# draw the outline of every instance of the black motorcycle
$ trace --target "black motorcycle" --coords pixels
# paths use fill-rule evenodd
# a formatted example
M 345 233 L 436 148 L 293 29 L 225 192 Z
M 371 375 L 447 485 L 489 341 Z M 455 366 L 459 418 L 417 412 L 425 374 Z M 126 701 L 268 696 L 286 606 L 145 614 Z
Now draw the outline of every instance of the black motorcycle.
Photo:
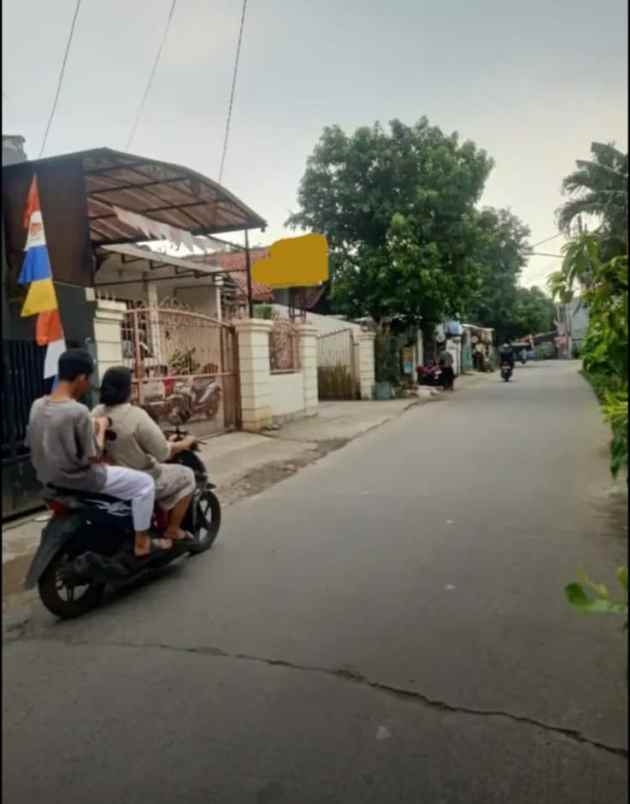
M 221 521 L 221 509 L 205 466 L 197 454 L 199 448 L 196 443 L 193 448 L 177 454 L 172 461 L 188 466 L 195 472 L 196 485 L 190 505 L 182 526 L 193 536 L 180 544 L 176 541 L 171 549 L 140 558 L 134 555 L 134 536 L 130 503 L 102 494 L 48 487 L 43 495 L 53 515 L 43 530 L 40 544 L 31 564 L 25 583 L 27 590 L 38 586 L 39 595 L 45 607 L 59 618 L 66 619 L 80 616 L 100 604 L 107 586 L 120 587 L 133 583 L 185 555 L 196 555 L 209 549 L 217 538 Z M 155 507 L 151 535 L 159 536 L 167 526 L 164 512 Z M 181 438 L 187 433 L 178 429 L 174 436 Z M 109 432 L 107 437 L 116 437 Z
M 509 381 L 512 375 L 513 371 L 511 364 L 507 362 L 503 362 L 501 365 L 501 376 L 504 381 L 507 382 Z

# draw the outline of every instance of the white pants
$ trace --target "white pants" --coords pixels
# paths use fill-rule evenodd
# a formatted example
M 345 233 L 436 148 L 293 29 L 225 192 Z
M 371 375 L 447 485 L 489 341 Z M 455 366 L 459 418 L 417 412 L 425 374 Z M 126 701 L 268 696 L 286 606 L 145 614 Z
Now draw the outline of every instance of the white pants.
M 106 465 L 107 476 L 105 486 L 102 490 L 103 493 L 131 503 L 134 531 L 145 531 L 150 529 L 155 499 L 155 482 L 149 474 L 129 468 Z

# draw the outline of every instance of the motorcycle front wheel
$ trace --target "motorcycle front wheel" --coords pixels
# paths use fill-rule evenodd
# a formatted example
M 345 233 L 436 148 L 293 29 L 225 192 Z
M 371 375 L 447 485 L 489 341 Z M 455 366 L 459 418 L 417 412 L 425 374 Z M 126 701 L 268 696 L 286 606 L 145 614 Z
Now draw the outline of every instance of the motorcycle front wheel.
M 65 550 L 61 550 L 50 563 L 38 582 L 38 589 L 40 598 L 45 607 L 53 614 L 62 619 L 69 619 L 78 617 L 97 607 L 101 602 L 105 589 L 105 585 L 97 582 L 87 582 L 81 585 L 68 582 L 65 571 L 74 558 Z
M 197 525 L 194 533 L 195 539 L 195 545 L 191 547 L 189 552 L 194 555 L 207 551 L 213 544 L 219 532 L 221 521 L 221 509 L 219 501 L 215 494 L 210 489 L 206 489 L 201 495 L 197 503 L 196 520 Z

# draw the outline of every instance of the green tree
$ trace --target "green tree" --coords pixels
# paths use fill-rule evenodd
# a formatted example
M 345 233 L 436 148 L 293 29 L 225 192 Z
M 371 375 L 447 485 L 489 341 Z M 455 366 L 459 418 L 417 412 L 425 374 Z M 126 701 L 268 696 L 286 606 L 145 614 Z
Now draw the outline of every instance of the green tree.
M 474 251 L 479 232 L 476 205 L 493 164 L 487 154 L 468 141 L 461 143 L 456 132 L 448 136 L 424 118 L 411 127 L 394 119 L 386 132 L 380 125 L 360 128 L 349 137 L 337 126 L 326 128 L 308 161 L 298 194 L 300 210 L 287 220 L 289 227 L 322 232 L 329 239 L 332 297 L 336 311 L 355 316 L 370 315 L 378 322 L 394 314 L 418 323 L 428 332 L 443 316 L 458 311 L 475 289 L 477 272 Z
M 529 288 L 517 288 L 516 298 L 511 320 L 508 329 L 508 336 L 512 338 L 522 337 L 529 334 L 548 332 L 554 329 L 556 313 L 553 299 L 537 286 Z
M 561 270 L 551 275 L 548 285 L 559 299 L 566 302 L 578 294 L 581 301 L 589 309 L 589 325 L 584 345 L 584 366 L 587 371 L 608 375 L 627 385 L 628 373 L 628 259 L 626 254 L 603 261 L 601 254 L 602 246 L 600 238 L 596 234 L 583 233 L 564 246 L 564 257 Z
M 582 216 L 593 216 L 598 224 L 597 232 L 602 242 L 602 254 L 605 259 L 627 252 L 628 198 L 628 156 L 620 151 L 613 145 L 593 142 L 591 146 L 592 160 L 576 160 L 577 169 L 563 180 L 562 191 L 572 197 L 558 210 L 558 222 L 561 230 L 569 234 L 573 233 L 576 220 L 580 220 Z
M 584 369 L 603 404 L 605 415 L 611 426 L 613 437 L 611 443 L 611 469 L 615 475 L 628 461 L 628 259 L 624 254 L 605 261 L 601 256 L 601 241 L 596 235 L 583 233 L 566 246 L 562 269 L 550 277 L 549 284 L 555 294 L 564 302 L 574 297 L 577 288 L 581 302 L 587 306 L 589 313 L 589 324 L 582 351 Z
M 477 276 L 476 287 L 465 310 L 465 317 L 475 323 L 495 329 L 497 338 L 502 341 L 517 334 L 526 334 L 515 321 L 515 307 L 519 298 L 518 279 L 527 259 L 529 229 L 510 211 L 487 208 L 478 213 L 479 236 L 476 243 L 476 258 Z M 525 299 L 521 293 L 521 302 Z

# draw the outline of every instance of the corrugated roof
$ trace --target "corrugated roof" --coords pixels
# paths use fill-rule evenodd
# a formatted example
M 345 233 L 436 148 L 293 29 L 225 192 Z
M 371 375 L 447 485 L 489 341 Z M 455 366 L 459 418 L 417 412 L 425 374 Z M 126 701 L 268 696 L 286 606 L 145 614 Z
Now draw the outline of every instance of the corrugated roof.
M 117 255 L 123 257 L 123 265 L 125 262 L 125 258 L 129 258 L 133 271 L 149 272 L 155 267 L 171 266 L 180 271 L 191 271 L 198 275 L 222 275 L 222 270 L 187 258 L 178 257 L 149 249 L 149 248 L 132 244 L 113 245 L 101 246 L 98 253 L 105 257 L 109 255 Z
M 114 205 L 197 235 L 212 234 L 266 227 L 265 220 L 218 183 L 190 169 L 177 165 L 105 148 L 97 149 L 29 162 L 30 168 L 36 170 L 39 164 L 59 163 L 64 160 L 80 162 L 84 176 L 87 196 L 87 212 L 91 241 L 95 246 L 125 242 L 138 242 L 148 239 L 145 234 L 120 221 L 113 210 Z

